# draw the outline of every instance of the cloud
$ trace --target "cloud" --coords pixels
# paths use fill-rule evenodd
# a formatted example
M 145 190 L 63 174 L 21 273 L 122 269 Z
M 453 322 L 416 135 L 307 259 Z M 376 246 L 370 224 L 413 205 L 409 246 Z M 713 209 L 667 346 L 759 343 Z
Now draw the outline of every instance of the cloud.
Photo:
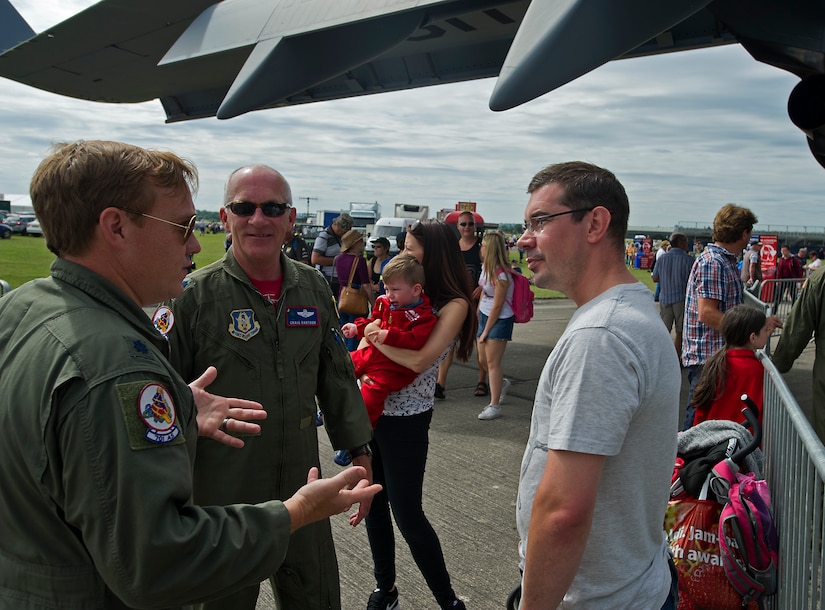
M 534 173 L 548 163 L 580 158 L 612 169 L 626 186 L 631 200 L 631 224 L 668 226 L 686 222 L 708 223 L 721 205 L 732 201 L 752 208 L 763 225 L 823 225 L 821 209 L 822 168 L 810 157 L 804 135 L 792 125 L 786 114 L 787 97 L 797 78 L 753 60 L 739 45 L 612 62 L 551 93 L 510 111 L 495 114 L 486 106 L 495 81 L 490 79 L 255 112 L 227 121 L 208 119 L 166 125 L 159 102 L 131 105 L 107 105 L 64 98 L 0 79 L 0 192 L 27 192 L 28 179 L 52 142 L 86 138 L 117 139 L 148 147 L 170 149 L 196 162 L 202 178 L 196 206 L 215 210 L 222 202 L 223 181 L 232 169 L 252 161 L 276 166 L 290 181 L 299 211 L 306 210 L 298 198 L 315 197 L 311 209 L 345 209 L 350 201 L 379 201 L 387 214 L 395 202 L 429 204 L 431 209 L 454 208 L 456 201 L 477 201 L 481 215 L 494 222 L 517 222 L 522 218 L 527 183 Z M 60 2 L 15 0 L 15 5 L 37 31 L 89 5 L 90 1 Z

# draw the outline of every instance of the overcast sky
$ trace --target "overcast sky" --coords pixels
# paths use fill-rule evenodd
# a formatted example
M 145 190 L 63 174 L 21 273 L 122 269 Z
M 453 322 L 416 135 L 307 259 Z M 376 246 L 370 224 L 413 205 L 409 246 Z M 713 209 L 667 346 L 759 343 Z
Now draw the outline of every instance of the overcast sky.
M 379 202 L 388 216 L 395 202 L 428 204 L 431 210 L 454 207 L 457 201 L 477 201 L 479 213 L 491 222 L 519 222 L 523 217 L 526 186 L 534 173 L 549 163 L 580 159 L 614 170 L 627 189 L 631 203 L 631 225 L 672 226 L 677 223 L 710 222 L 721 205 L 730 201 L 752 208 L 763 226 L 825 226 L 820 195 L 825 172 L 809 154 L 804 135 L 787 119 L 787 98 L 798 78 L 753 60 L 739 45 L 612 62 L 562 88 L 515 109 L 495 114 L 487 106 L 494 83 L 492 79 L 254 112 L 225 122 L 212 118 L 167 125 L 159 101 L 135 105 L 113 105 L 67 99 L 0 78 L 0 193 L 27 193 L 30 176 L 53 142 L 87 139 L 115 139 L 143 146 L 171 150 L 195 162 L 202 178 L 195 206 L 215 210 L 221 205 L 224 179 L 236 166 L 259 161 L 279 169 L 291 183 L 296 207 L 310 210 L 347 208 L 350 201 Z M 93 3 L 87 0 L 11 0 L 33 29 L 39 32 Z

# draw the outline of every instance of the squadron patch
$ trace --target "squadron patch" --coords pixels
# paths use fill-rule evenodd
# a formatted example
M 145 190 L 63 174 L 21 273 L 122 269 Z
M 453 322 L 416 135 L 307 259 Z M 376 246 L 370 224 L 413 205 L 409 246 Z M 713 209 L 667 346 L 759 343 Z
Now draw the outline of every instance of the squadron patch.
M 317 307 L 303 306 L 296 307 L 292 306 L 287 308 L 286 327 L 315 327 L 319 326 L 319 316 Z
M 231 322 L 228 328 L 228 332 L 233 337 L 247 341 L 259 333 L 261 329 L 260 325 L 254 316 L 254 311 L 250 309 L 231 310 L 230 314 Z
M 153 322 L 158 331 L 164 336 L 166 336 L 173 326 L 175 321 L 174 314 L 170 308 L 166 306 L 159 306 L 156 310 L 153 316 Z
M 138 405 L 139 415 L 147 427 L 144 435 L 145 439 L 153 443 L 164 444 L 174 441 L 180 435 L 180 430 L 177 424 L 177 415 L 174 403 L 168 391 L 162 385 L 155 383 L 149 383 L 139 392 Z

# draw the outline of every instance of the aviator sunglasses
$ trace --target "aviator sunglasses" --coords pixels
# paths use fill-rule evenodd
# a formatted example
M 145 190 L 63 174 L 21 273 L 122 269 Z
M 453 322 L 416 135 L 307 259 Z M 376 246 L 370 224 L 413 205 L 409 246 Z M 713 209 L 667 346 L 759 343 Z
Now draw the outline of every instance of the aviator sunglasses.
M 241 216 L 252 216 L 257 208 L 260 208 L 263 214 L 268 217 L 277 217 L 281 216 L 291 207 L 291 203 L 285 203 L 273 201 L 269 201 L 261 203 L 257 203 L 246 201 L 230 201 L 224 205 L 231 210 L 234 215 Z
M 190 236 L 193 234 L 197 219 L 197 214 L 191 216 L 191 217 L 185 225 L 147 214 L 126 208 L 121 208 L 123 211 L 158 221 L 183 229 L 183 243 L 187 242 Z

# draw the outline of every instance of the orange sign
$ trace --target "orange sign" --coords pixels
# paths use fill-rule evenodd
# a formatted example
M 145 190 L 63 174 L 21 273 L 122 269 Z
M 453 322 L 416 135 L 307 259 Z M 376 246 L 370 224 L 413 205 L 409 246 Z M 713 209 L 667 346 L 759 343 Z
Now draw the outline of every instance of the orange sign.
M 455 209 L 459 211 L 475 212 L 477 206 L 476 202 L 458 202 Z

